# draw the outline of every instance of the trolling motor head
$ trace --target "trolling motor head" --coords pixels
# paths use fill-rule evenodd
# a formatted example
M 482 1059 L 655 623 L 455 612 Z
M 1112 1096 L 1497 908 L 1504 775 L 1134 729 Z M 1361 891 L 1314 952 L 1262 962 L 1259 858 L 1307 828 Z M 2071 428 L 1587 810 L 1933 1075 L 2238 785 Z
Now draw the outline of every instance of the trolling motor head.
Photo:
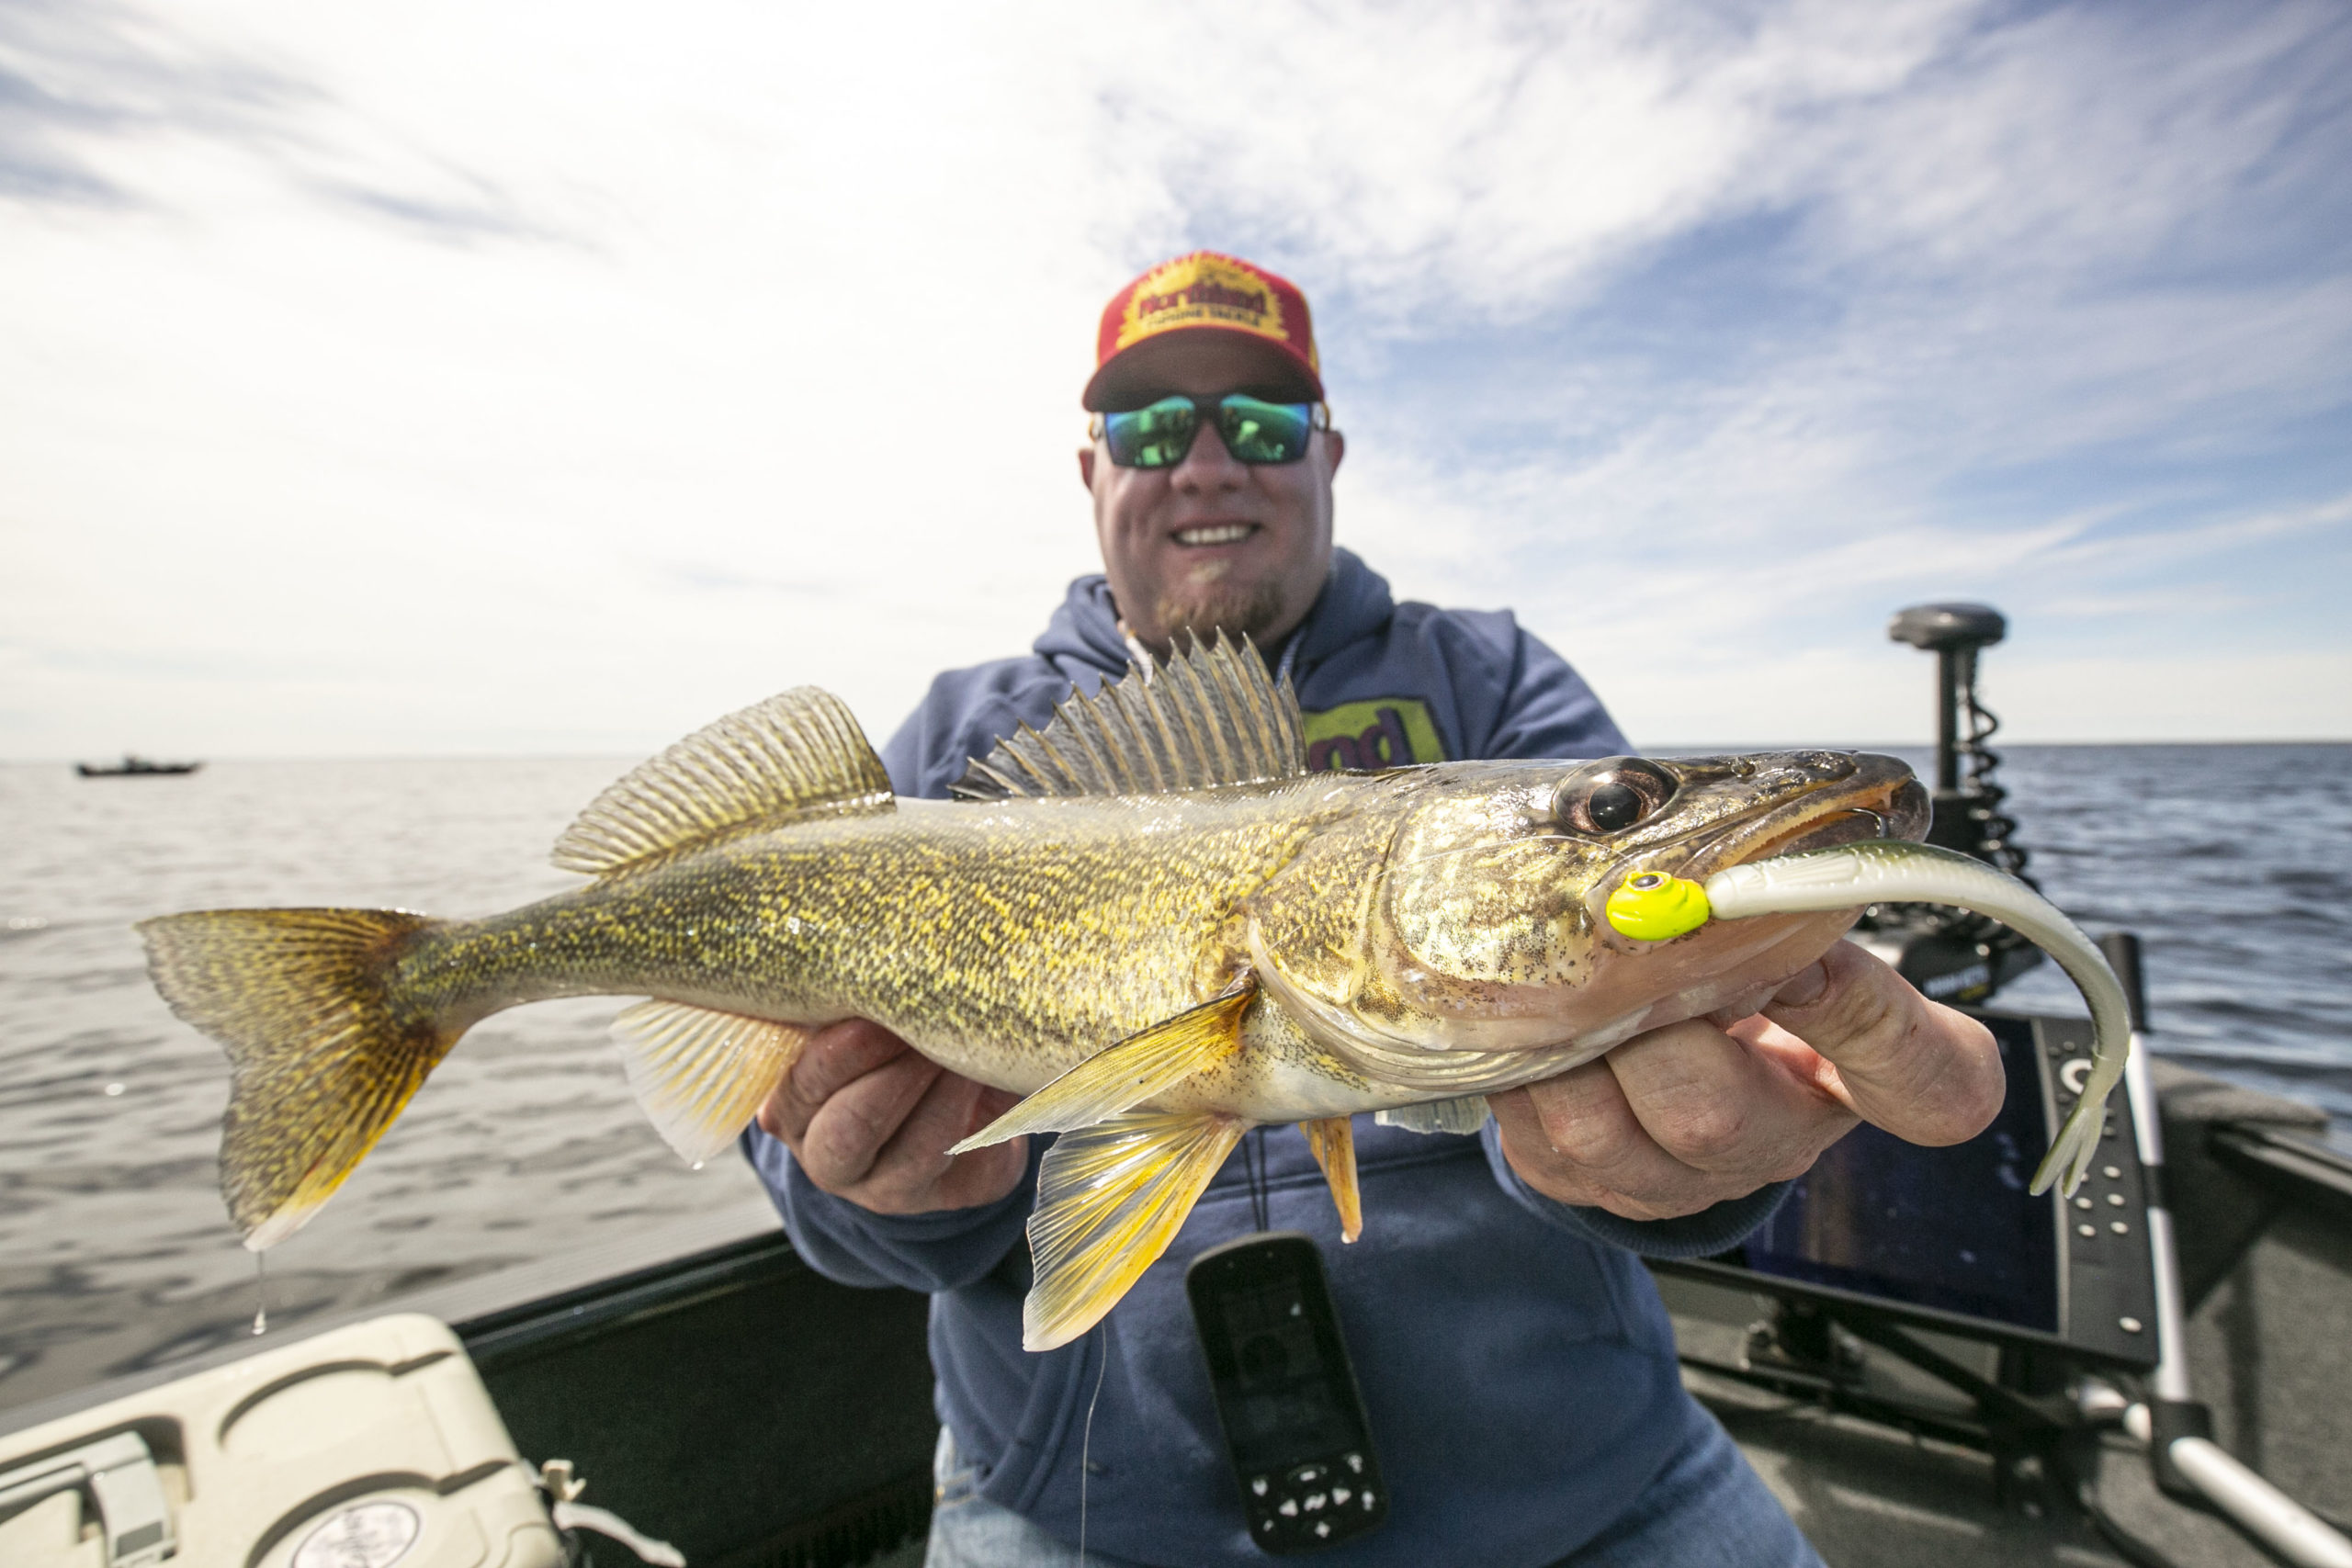
M 2002 641 L 2006 635 L 2006 617 L 1990 606 L 1970 603 L 1917 604 L 1896 612 L 1889 623 L 1890 639 L 1905 642 L 1922 649 L 1942 653 L 1970 651 Z
M 1998 726 L 1975 699 L 1976 652 L 2006 637 L 2006 620 L 1998 611 L 1978 603 L 1949 603 L 1915 605 L 1898 611 L 1889 623 L 1889 637 L 1938 655 L 1939 714 L 1935 786 L 1935 818 L 1928 840 L 1987 861 L 2013 873 L 2022 871 L 2022 860 L 2013 866 L 1988 851 L 1981 810 L 1990 768 L 1997 760 L 1981 745 Z M 1969 721 L 1964 734 L 1961 724 L 1963 705 Z M 1969 764 L 1965 781 L 1961 774 L 1963 757 Z
M 2000 612 L 1980 603 L 1955 602 L 1917 604 L 1896 611 L 1888 626 L 1889 637 L 1937 655 L 1938 723 L 1932 819 L 1928 842 L 1970 856 L 2033 884 L 2025 873 L 2028 855 L 2012 839 L 2017 824 L 2000 809 L 2006 794 L 1992 776 L 2000 758 L 1986 743 L 1999 725 L 1976 696 L 1977 654 L 2006 637 L 2007 623 Z M 1977 1003 L 2042 956 L 2038 949 L 1988 918 L 1921 905 L 1874 908 L 1859 928 L 1900 957 L 1896 967 L 1916 985 L 1939 999 Z

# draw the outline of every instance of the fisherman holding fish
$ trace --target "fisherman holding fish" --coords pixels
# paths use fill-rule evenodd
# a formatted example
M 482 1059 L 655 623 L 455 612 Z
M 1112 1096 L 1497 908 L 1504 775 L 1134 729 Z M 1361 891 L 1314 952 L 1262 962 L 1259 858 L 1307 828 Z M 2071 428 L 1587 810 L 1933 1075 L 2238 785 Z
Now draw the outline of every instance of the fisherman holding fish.
M 1334 1551 L 1350 1562 L 1783 1564 L 1818 1561 L 1720 1426 L 1682 1391 L 1671 1327 L 1640 1258 L 1679 1258 L 1720 1252 L 1770 1216 L 1790 1179 L 1866 1119 L 1899 1136 L 1945 1145 L 1979 1133 L 1999 1108 L 2003 1071 L 1987 1033 L 1849 943 L 1705 1016 L 1634 1033 L 1604 1055 L 1524 1086 L 1472 1097 L 1464 1121 L 1353 1118 L 1356 1192 L 1344 1197 L 1336 1214 L 1317 1171 L 1321 1145 L 1290 1126 L 1253 1134 L 1273 1227 L 1316 1235 L 1324 1252 L 1391 1501 L 1385 1527 Z M 1332 481 L 1347 446 L 1329 424 L 1306 303 L 1292 284 L 1248 262 L 1204 251 L 1154 267 L 1114 297 L 1102 320 L 1079 471 L 1091 496 L 1105 571 L 1074 584 L 1028 656 L 939 676 L 922 705 L 881 754 L 900 796 L 943 797 L 1023 725 L 1045 729 L 1073 688 L 1089 694 L 1193 639 L 1245 635 L 1302 707 L 1308 765 L 1349 771 L 1466 759 L 1621 758 L 1629 750 L 1600 702 L 1559 655 L 1499 612 L 1447 611 L 1392 599 L 1386 582 L 1333 540 Z M 932 1292 L 931 1345 L 944 1424 L 929 1563 L 942 1566 L 1070 1562 L 1081 1530 L 1081 1446 L 1088 1560 L 1162 1564 L 1255 1562 L 1186 1302 L 1185 1262 L 1257 1228 L 1247 1159 L 1225 1161 L 1159 1263 L 1142 1272 L 1100 1326 L 1043 1353 L 1023 1353 L 1042 1135 L 949 1152 L 1020 1100 L 922 1055 L 877 1022 L 852 1020 L 818 1030 L 761 1110 L 746 1146 L 800 1252 L 820 1271 Z M 1648 775 L 1630 766 L 1588 790 L 1583 810 L 1637 814 Z M 1347 1196 L 1368 1219 L 1345 1247 Z
M 1286 282 L 1238 259 L 1196 252 L 1138 278 L 1104 311 L 1081 459 L 1106 570 L 1078 581 L 1031 656 L 944 675 L 882 757 L 837 698 L 800 686 L 710 723 L 605 788 L 557 840 L 552 863 L 586 880 L 533 904 L 472 919 L 359 908 L 209 908 L 140 922 L 158 992 L 229 1056 L 220 1183 L 245 1247 L 262 1253 L 311 1223 L 467 1031 L 502 1010 L 566 996 L 631 997 L 611 1030 L 637 1101 L 680 1157 L 697 1166 L 741 1140 L 805 1259 L 840 1280 L 928 1291 L 941 1433 L 933 1563 L 1069 1562 L 1233 1563 L 1317 1544 L 1355 1563 L 1806 1563 L 1817 1560 L 1716 1423 L 1681 1390 L 1668 1321 L 1640 1259 L 1718 1253 L 1765 1221 L 1789 1181 L 1860 1120 L 1929 1145 L 1973 1137 L 1998 1111 L 2004 1074 L 1989 1035 L 1839 939 L 1868 904 L 1939 902 L 1996 918 L 2042 947 L 2084 990 L 2097 1032 L 2089 1075 L 2030 1185 L 2072 1193 L 2089 1169 L 2131 1043 L 2125 995 L 2092 943 L 2031 887 L 1976 860 L 1926 844 L 1928 795 L 1899 759 L 1821 750 L 1636 758 L 1577 675 L 1508 615 L 1406 604 L 1331 538 L 1331 480 L 1345 446 L 1328 419 L 1305 299 Z

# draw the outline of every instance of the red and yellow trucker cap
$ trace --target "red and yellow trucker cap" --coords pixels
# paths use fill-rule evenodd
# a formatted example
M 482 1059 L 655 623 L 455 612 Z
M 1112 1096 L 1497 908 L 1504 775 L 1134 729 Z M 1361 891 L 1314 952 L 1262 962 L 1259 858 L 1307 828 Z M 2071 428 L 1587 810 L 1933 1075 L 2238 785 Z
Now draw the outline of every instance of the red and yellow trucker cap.
M 1212 333 L 1264 344 L 1288 361 L 1319 401 L 1324 396 L 1307 304 L 1302 292 L 1287 280 L 1239 258 L 1200 250 L 1154 266 L 1114 296 L 1102 315 L 1098 336 L 1097 367 L 1082 395 L 1082 406 L 1096 412 L 1116 406 L 1121 369 L 1132 368 L 1131 351 L 1167 333 Z

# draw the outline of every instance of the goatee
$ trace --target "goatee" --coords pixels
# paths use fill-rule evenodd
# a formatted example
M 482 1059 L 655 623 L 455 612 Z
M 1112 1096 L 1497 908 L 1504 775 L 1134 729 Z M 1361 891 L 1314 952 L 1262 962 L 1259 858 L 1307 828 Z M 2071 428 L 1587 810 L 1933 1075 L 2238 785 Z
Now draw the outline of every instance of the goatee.
M 1156 604 L 1156 618 L 1164 634 L 1177 648 L 1184 646 L 1186 632 L 1204 641 L 1213 640 L 1218 630 L 1237 638 L 1246 636 L 1262 642 L 1264 633 L 1278 621 L 1283 606 L 1280 585 L 1264 579 L 1253 584 L 1194 584 L 1193 592 L 1164 594 Z

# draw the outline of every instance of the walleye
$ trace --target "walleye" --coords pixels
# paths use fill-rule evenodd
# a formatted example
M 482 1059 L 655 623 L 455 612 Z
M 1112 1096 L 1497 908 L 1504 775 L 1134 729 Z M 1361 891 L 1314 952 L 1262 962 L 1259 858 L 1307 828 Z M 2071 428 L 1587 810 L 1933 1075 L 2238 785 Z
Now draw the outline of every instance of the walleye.
M 2073 929 L 2021 884 L 1923 846 L 1927 795 L 1896 759 L 1821 750 L 1648 761 L 1453 762 L 1373 774 L 1309 773 L 1295 701 L 1248 646 L 1218 641 L 1066 703 L 1045 732 L 1024 728 L 970 766 L 954 803 L 901 801 L 848 710 L 816 688 L 799 688 L 718 721 L 611 785 L 558 840 L 554 863 L 594 879 L 581 888 L 480 921 L 351 908 L 208 910 L 143 921 L 153 982 L 179 1016 L 225 1045 L 234 1081 L 223 1124 L 222 1191 L 252 1249 L 280 1242 L 317 1213 L 466 1030 L 501 1009 L 568 995 L 644 996 L 614 1021 L 632 1090 L 678 1155 L 700 1162 L 733 1141 L 816 1027 L 849 1016 L 875 1019 L 942 1066 L 1028 1097 L 958 1147 L 1057 1132 L 1039 1175 L 1023 1342 L 1043 1350 L 1083 1334 L 1167 1247 L 1206 1183 L 1250 1126 L 1303 1122 L 1351 1240 L 1362 1225 L 1349 1116 L 1366 1110 L 1419 1130 L 1476 1131 L 1489 1094 L 1558 1074 L 1647 1029 L 1713 1011 L 1749 1012 L 1881 897 L 1936 898 Z M 2120 1061 L 2102 1017 L 2102 1060 L 2061 1145 L 2071 1168 Z M 1659 896 L 1674 906 L 1662 925 L 1633 908 Z

